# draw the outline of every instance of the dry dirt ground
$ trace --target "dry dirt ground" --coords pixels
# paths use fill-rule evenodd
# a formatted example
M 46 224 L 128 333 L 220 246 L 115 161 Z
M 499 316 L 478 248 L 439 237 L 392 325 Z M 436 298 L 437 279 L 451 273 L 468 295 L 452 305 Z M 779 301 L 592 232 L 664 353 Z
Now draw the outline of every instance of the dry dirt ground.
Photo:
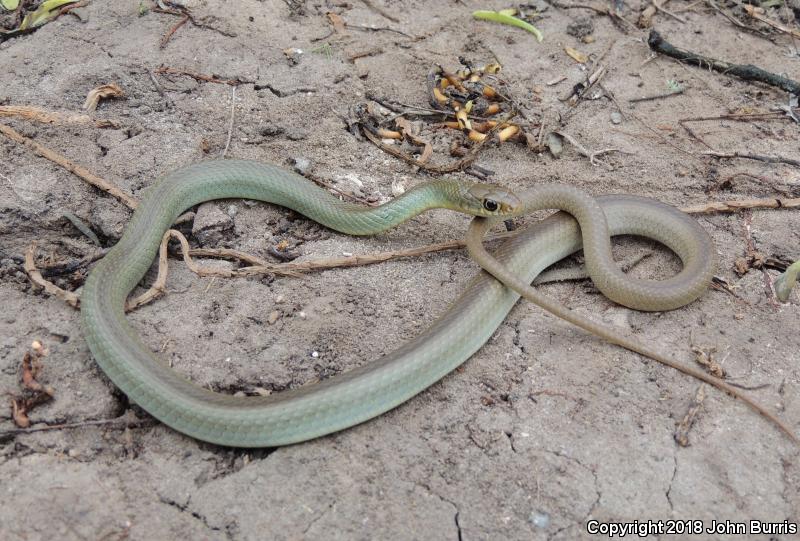
M 155 422 L 16 433 L 6 406 L 0 414 L 0 539 L 587 539 L 587 521 L 690 519 L 800 521 L 800 467 L 797 446 L 764 419 L 730 397 L 709 389 L 685 448 L 672 440 L 675 428 L 699 390 L 697 381 L 594 338 L 528 304 L 520 303 L 482 349 L 459 369 L 399 408 L 360 426 L 304 444 L 260 451 L 234 450 L 200 443 Z M 249 82 L 236 89 L 234 123 L 227 156 L 286 164 L 297 157 L 310 160 L 310 172 L 347 192 L 390 198 L 393 182 L 411 186 L 426 175 L 347 132 L 340 116 L 369 92 L 426 107 L 425 76 L 436 63 L 456 69 L 460 54 L 482 64 L 497 58 L 530 120 L 543 117 L 590 149 L 619 148 L 596 167 L 568 145 L 560 160 L 512 143 L 485 149 L 477 163 L 495 172 L 495 181 L 517 189 L 551 180 L 574 184 L 596 194 L 623 192 L 651 196 L 679 206 L 715 200 L 800 195 L 800 171 L 787 165 L 703 157 L 704 147 L 677 124 L 679 118 L 771 109 L 787 102 L 784 92 L 650 56 L 644 29 L 620 28 L 604 15 L 549 6 L 538 24 L 546 39 L 540 44 L 522 30 L 471 20 L 471 10 L 508 7 L 501 2 L 373 1 L 400 19 L 393 23 L 362 2 L 191 1 L 195 15 L 212 28 L 185 24 L 162 49 L 158 41 L 179 18 L 154 12 L 149 1 L 97 1 L 28 35 L 0 44 L 0 103 L 78 113 L 89 89 L 116 81 L 128 98 L 102 102 L 95 116 L 119 121 L 121 129 L 39 124 L 5 118 L 12 127 L 137 195 L 166 171 L 221 154 L 227 141 L 233 87 L 176 76 L 158 76 L 161 95 L 148 74 L 163 66 Z M 199 279 L 178 262 L 173 263 L 166 297 L 129 316 L 145 340 L 196 383 L 229 392 L 257 387 L 278 390 L 361 366 L 410 339 L 439 315 L 478 269 L 464 252 L 447 252 L 366 267 L 309 274 L 306 279 Z M 39 241 L 40 262 L 84 256 L 95 247 L 61 215 L 66 209 L 90 224 L 105 246 L 114 245 L 131 214 L 122 204 L 22 146 L 0 137 L 0 299 L 0 395 L 19 392 L 20 361 L 34 338 L 50 349 L 41 379 L 55 388 L 55 399 L 30 413 L 33 426 L 113 419 L 134 409 L 97 368 L 83 340 L 78 312 L 29 284 L 20 260 L 31 241 Z M 788 304 L 776 303 L 767 285 L 775 270 L 734 273 L 734 262 L 752 246 L 766 256 L 800 257 L 796 209 L 700 216 L 699 220 L 714 238 L 731 292 L 715 289 L 685 308 L 666 313 L 638 313 L 616 306 L 583 283 L 550 284 L 545 291 L 580 312 L 635 332 L 642 340 L 691 362 L 691 343 L 714 348 L 730 378 L 800 431 L 800 305 L 796 292 Z M 267 249 L 285 238 L 307 259 L 410 247 L 462 237 L 469 219 L 444 211 L 432 212 L 375 238 L 350 238 L 324 229 L 286 210 L 243 201 L 223 201 L 204 208 L 219 228 L 195 243 L 239 248 L 268 258 Z M 683 47 L 800 78 L 800 60 L 787 35 L 763 37 L 740 30 L 713 9 L 678 1 L 669 4 L 687 23 L 656 15 L 656 26 L 669 40 Z M 690 125 L 713 149 L 798 157 L 798 125 L 786 119 L 743 122 L 714 120 Z M 558 99 L 586 77 L 586 69 L 564 53 L 565 45 L 602 58 L 609 71 L 601 82 L 622 107 L 622 123 L 612 123 L 615 104 L 598 89 L 573 110 Z M 653 249 L 657 252 L 633 270 L 639 276 L 659 276 L 677 269 L 676 259 L 648 243 L 627 241 L 618 248 L 621 259 Z M 339 13 L 348 24 L 387 26 L 412 35 L 354 29 L 332 36 L 327 11 Z M 565 31 L 578 16 L 590 17 L 596 40 L 586 45 Z M 683 95 L 633 105 L 628 99 L 663 92 L 669 79 L 687 88 Z M 632 1 L 624 13 L 633 22 L 645 4 Z M 289 65 L 283 49 L 302 49 L 297 65 Z M 380 52 L 349 62 L 348 56 L 372 49 Z

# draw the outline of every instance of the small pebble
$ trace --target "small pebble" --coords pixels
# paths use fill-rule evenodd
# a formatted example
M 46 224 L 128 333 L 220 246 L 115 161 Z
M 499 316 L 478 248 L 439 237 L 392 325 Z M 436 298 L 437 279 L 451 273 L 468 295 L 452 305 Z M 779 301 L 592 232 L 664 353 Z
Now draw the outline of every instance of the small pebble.
M 318 358 L 319 356 L 319 352 L 317 351 L 312 351 L 311 356 L 314 358 Z
M 292 159 L 293 163 L 293 169 L 298 173 L 304 176 L 311 166 L 311 162 L 308 158 L 304 157 L 295 157 Z
M 620 112 L 618 111 L 612 111 L 610 114 L 611 122 L 614 124 L 620 124 L 622 121 L 622 116 Z
M 391 191 L 394 196 L 399 196 L 403 194 L 406 190 L 406 188 L 403 182 L 395 180 L 396 181 L 392 181 L 391 187 Z
M 538 528 L 545 529 L 549 527 L 550 523 L 550 518 L 549 514 L 542 512 L 533 512 L 529 517 L 529 522 Z
M 308 316 L 307 315 L 304 311 L 300 311 L 298 315 L 299 315 L 299 317 L 304 319 Z
M 268 317 L 268 322 L 271 326 L 272 325 L 277 321 L 280 315 L 278 311 L 277 310 L 271 312 Z
M 343 257 L 352 257 L 353 255 L 353 253 L 344 251 L 346 252 L 342 252 Z
M 275 304 L 282 304 L 284 301 L 285 303 L 285 298 L 283 295 L 279 295 L 274 299 Z
M 227 213 L 231 218 L 231 219 L 235 218 L 236 215 L 238 211 L 236 205 L 229 205 L 227 209 Z

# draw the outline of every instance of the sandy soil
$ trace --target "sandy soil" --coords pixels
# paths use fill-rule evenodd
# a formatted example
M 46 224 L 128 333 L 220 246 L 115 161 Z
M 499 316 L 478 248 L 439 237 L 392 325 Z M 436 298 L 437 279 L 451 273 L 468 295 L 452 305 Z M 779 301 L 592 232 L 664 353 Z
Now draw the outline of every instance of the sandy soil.
M 361 426 L 305 444 L 254 452 L 202 444 L 154 422 L 127 429 L 97 426 L 16 434 L 7 408 L 0 412 L 0 538 L 5 539 L 575 539 L 587 537 L 586 521 L 694 519 L 800 521 L 800 468 L 797 447 L 762 418 L 728 396 L 709 389 L 686 448 L 676 445 L 672 434 L 697 393 L 698 382 L 585 334 L 527 304 L 518 305 L 484 348 L 458 370 L 394 411 Z M 128 98 L 103 102 L 95 115 L 120 121 L 121 129 L 38 124 L 7 118 L 11 126 L 136 195 L 167 171 L 222 153 L 227 137 L 233 88 L 182 77 L 159 77 L 163 97 L 148 74 L 161 66 L 250 81 L 235 92 L 235 123 L 227 156 L 280 163 L 307 157 L 311 172 L 345 191 L 389 198 L 393 183 L 414 185 L 426 176 L 347 132 L 339 116 L 370 92 L 426 107 L 424 78 L 436 62 L 455 69 L 461 54 L 480 64 L 497 58 L 530 119 L 563 117 L 560 127 L 591 149 L 620 148 L 596 168 L 569 146 L 560 160 L 512 144 L 486 149 L 477 162 L 513 189 L 551 180 L 571 183 L 596 194 L 622 192 L 652 196 L 679 206 L 712 200 L 800 195 L 800 173 L 789 166 L 701 157 L 704 147 L 677 124 L 678 118 L 767 109 L 786 102 L 785 93 L 650 56 L 643 29 L 622 31 L 607 16 L 549 7 L 537 25 L 546 34 L 543 44 L 517 29 L 470 20 L 471 10 L 508 7 L 501 2 L 375 1 L 400 19 L 394 24 L 359 1 L 344 3 L 263 1 L 189 2 L 196 15 L 213 28 L 183 25 L 163 49 L 158 42 L 178 18 L 150 11 L 140 17 L 139 1 L 95 2 L 32 33 L 0 44 L 0 103 L 78 113 L 89 89 L 116 81 Z M 130 315 L 141 335 L 180 371 L 202 385 L 229 392 L 256 387 L 279 390 L 367 363 L 411 338 L 441 313 L 477 269 L 465 253 L 451 252 L 367 267 L 312 274 L 306 279 L 201 279 L 174 263 L 165 298 Z M 93 252 L 94 246 L 61 215 L 67 209 L 90 224 L 105 246 L 114 245 L 131 213 L 117 201 L 19 145 L 0 137 L 0 299 L 0 395 L 19 392 L 19 363 L 34 338 L 50 348 L 41 380 L 56 388 L 56 399 L 30 413 L 35 427 L 144 414 L 128 403 L 95 366 L 81 334 L 78 312 L 28 284 L 20 259 L 31 241 L 39 241 L 41 258 L 70 259 Z M 690 342 L 714 348 L 730 378 L 793 425 L 800 427 L 799 301 L 778 305 L 766 285 L 774 270 L 734 273 L 733 261 L 745 254 L 748 240 L 765 256 L 799 257 L 797 210 L 705 215 L 700 222 L 713 236 L 722 259 L 719 274 L 731 283 L 734 293 L 714 289 L 689 306 L 669 313 L 637 313 L 618 307 L 581 282 L 546 286 L 547 292 L 575 309 L 637 333 L 644 341 L 691 361 Z M 356 239 L 330 232 L 281 208 L 227 200 L 203 208 L 216 227 L 192 242 L 239 248 L 268 258 L 267 249 L 286 238 L 305 259 L 403 248 L 462 237 L 467 218 L 435 211 L 374 239 Z M 680 13 L 686 24 L 658 14 L 657 29 L 677 45 L 800 78 L 800 62 L 785 34 L 767 39 L 741 31 L 717 13 L 700 7 Z M 712 121 L 690 125 L 714 149 L 798 157 L 798 125 L 785 120 L 752 122 Z M 619 125 L 612 123 L 613 103 L 599 92 L 573 110 L 558 100 L 586 76 L 585 69 L 564 53 L 564 45 L 598 56 L 607 50 L 605 87 L 616 96 L 625 116 Z M 655 250 L 634 272 L 642 277 L 674 272 L 675 258 L 647 243 L 626 241 L 619 248 L 620 258 Z M 328 11 L 338 12 L 349 24 L 390 26 L 422 39 L 385 31 L 329 35 Z M 576 17 L 590 15 L 596 41 L 586 45 L 565 32 Z M 683 95 L 633 105 L 628 99 L 663 92 L 669 79 L 687 87 Z M 303 49 L 296 66 L 286 61 L 285 48 Z M 645 5 L 635 1 L 625 15 L 633 22 Z M 348 56 L 374 48 L 381 52 L 350 62 Z M 59 284 L 75 288 L 81 280 L 65 277 Z M 272 311 L 280 315 L 274 326 L 265 323 Z

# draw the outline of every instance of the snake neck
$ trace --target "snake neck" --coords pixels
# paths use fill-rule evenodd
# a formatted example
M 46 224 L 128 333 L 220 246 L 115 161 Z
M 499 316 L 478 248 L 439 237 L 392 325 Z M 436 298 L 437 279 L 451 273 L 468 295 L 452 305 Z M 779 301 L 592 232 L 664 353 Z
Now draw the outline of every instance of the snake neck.
M 401 195 L 377 207 L 368 207 L 347 203 L 339 203 L 334 207 L 337 212 L 345 211 L 351 219 L 345 221 L 341 220 L 340 215 L 332 220 L 328 220 L 326 215 L 308 215 L 323 224 L 344 233 L 355 235 L 371 235 L 388 230 L 428 210 L 442 208 L 464 212 L 458 203 L 459 185 L 455 181 L 439 180 L 419 185 L 412 188 Z

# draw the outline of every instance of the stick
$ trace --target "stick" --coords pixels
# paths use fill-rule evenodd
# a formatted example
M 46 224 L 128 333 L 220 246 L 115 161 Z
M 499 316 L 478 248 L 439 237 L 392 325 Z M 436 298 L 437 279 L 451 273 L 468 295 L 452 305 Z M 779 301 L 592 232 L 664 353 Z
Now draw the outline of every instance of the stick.
M 370 9 L 389 20 L 396 23 L 400 23 L 400 20 L 387 12 L 383 9 L 375 5 L 369 0 L 362 0 L 366 7 Z
M 666 0 L 660 4 L 654 0 L 653 5 L 655 9 L 684 24 L 688 22 L 679 16 L 663 7 L 663 4 L 666 4 L 668 0 Z
M 55 296 L 74 308 L 78 308 L 80 303 L 79 298 L 75 293 L 62 289 L 44 278 L 36 267 L 35 260 L 36 242 L 34 241 L 28 248 L 25 254 L 25 258 L 23 267 L 32 283 L 36 284 L 43 288 L 45 292 Z
M 4 105 L 0 107 L 0 116 L 18 117 L 37 122 L 48 124 L 93 124 L 99 128 L 120 128 L 119 124 L 111 120 L 95 119 L 88 115 L 82 114 L 65 113 L 45 110 L 40 108 L 29 106 L 22 106 Z
M 131 209 L 135 209 L 138 204 L 136 199 L 111 183 L 95 175 L 85 168 L 74 163 L 64 156 L 40 144 L 35 141 L 20 134 L 9 126 L 0 123 L 0 132 L 16 142 L 25 145 L 41 156 L 63 167 L 92 185 L 106 192 L 120 200 Z
M 596 160 L 597 157 L 601 155 L 613 152 L 622 152 L 618 149 L 614 148 L 608 148 L 595 151 L 590 151 L 578 142 L 574 137 L 563 131 L 555 131 L 554 133 L 562 137 L 574 146 L 578 152 L 580 154 L 589 159 L 591 165 L 596 166 L 603 163 Z
M 237 86 L 241 84 L 254 84 L 255 81 L 242 80 L 238 79 L 222 79 L 212 76 L 173 68 L 165 66 L 161 66 L 154 71 L 158 74 L 168 74 L 186 76 L 196 79 L 196 80 L 219 84 L 226 84 L 232 86 Z
M 130 420 L 115 418 L 117 419 L 93 420 L 71 423 L 11 430 L 0 432 L 0 440 L 6 437 L 22 434 L 54 430 L 59 430 L 79 428 L 89 426 L 109 426 L 114 429 L 121 429 L 148 426 L 156 423 L 155 419 L 140 419 Z
M 169 29 L 161 39 L 159 46 L 162 49 L 164 49 L 172 36 L 175 32 L 187 22 L 192 18 L 189 14 L 185 14 L 182 18 Z
M 630 103 L 634 103 L 648 101 L 656 100 L 666 98 L 677 95 L 683 94 L 686 90 L 682 87 L 675 90 L 672 90 L 667 92 L 649 96 L 636 98 L 632 98 L 628 100 Z
M 705 214 L 723 212 L 735 212 L 748 209 L 783 209 L 800 208 L 800 198 L 770 198 L 766 199 L 756 199 L 734 200 L 711 202 L 681 208 L 680 210 L 689 214 Z
M 236 86 L 233 86 L 231 96 L 231 107 L 229 127 L 225 146 L 219 158 L 224 158 L 229 148 L 231 142 L 234 125 L 235 112 L 235 108 Z
M 648 45 L 654 51 L 700 67 L 707 67 L 724 74 L 738 77 L 744 80 L 761 82 L 800 96 L 800 83 L 773 73 L 768 72 L 753 65 L 739 65 L 708 57 L 677 48 L 669 43 L 655 30 L 651 30 L 648 40 Z
M 715 116 L 702 117 L 684 118 L 679 120 L 678 123 L 718 120 L 748 121 L 753 120 L 786 119 L 792 119 L 786 113 L 786 111 L 775 111 L 756 113 L 730 114 Z
M 722 158 L 740 158 L 766 162 L 767 163 L 784 163 L 795 166 L 800 167 L 800 160 L 798 160 L 781 156 L 769 156 L 746 153 L 735 152 L 731 153 L 724 153 L 713 151 L 706 151 L 701 154 Z
M 800 38 L 800 31 L 788 27 L 763 15 L 763 9 L 757 8 L 746 4 L 742 6 L 748 14 L 751 17 L 781 31 L 790 35 L 794 38 Z

